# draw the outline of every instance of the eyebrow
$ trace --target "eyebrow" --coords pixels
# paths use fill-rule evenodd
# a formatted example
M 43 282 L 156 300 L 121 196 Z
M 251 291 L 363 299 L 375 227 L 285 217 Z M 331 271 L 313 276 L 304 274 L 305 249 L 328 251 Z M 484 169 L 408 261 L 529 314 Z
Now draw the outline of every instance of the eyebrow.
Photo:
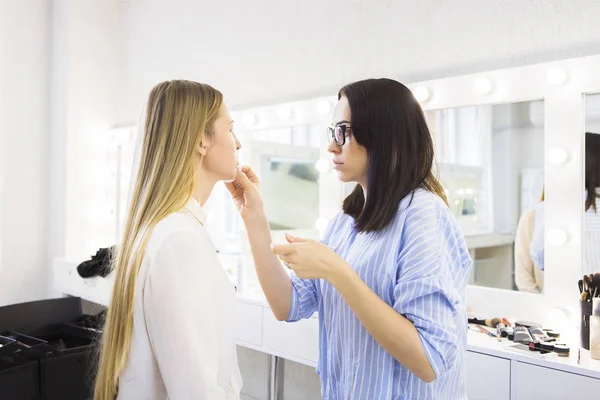
M 339 122 L 335 123 L 336 126 L 342 124 L 346 123 L 349 124 L 352 122 L 345 120 L 341 120 L 343 121 L 337 121 Z

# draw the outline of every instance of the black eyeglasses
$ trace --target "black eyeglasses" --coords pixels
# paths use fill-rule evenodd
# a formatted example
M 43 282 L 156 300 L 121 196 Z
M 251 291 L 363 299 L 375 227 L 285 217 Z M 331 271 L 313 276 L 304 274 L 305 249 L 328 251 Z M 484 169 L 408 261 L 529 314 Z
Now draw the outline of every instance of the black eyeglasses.
M 351 131 L 353 127 L 342 124 L 334 126 L 327 127 L 328 136 L 328 140 L 330 144 L 333 140 L 338 146 L 342 146 L 345 144 L 348 133 L 347 132 Z

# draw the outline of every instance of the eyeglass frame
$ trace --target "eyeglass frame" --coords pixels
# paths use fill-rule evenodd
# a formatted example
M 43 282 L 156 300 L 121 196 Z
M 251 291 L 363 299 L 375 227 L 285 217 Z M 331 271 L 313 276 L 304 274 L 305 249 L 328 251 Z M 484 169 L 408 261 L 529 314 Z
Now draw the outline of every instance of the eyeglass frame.
M 348 125 L 346 121 L 338 123 L 334 126 L 327 126 L 328 139 L 328 143 L 331 144 L 333 140 L 339 146 L 343 146 L 346 142 L 346 138 L 351 130 L 352 132 L 352 126 Z M 335 132 L 340 127 L 342 134 L 342 138 L 341 143 L 337 141 L 336 137 Z

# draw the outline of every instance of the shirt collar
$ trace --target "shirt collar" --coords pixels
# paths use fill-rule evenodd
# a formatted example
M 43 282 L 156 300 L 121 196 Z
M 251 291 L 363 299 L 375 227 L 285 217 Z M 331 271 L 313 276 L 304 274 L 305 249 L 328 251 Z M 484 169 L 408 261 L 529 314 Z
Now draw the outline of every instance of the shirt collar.
M 202 207 L 198 201 L 194 198 L 192 197 L 189 201 L 185 208 L 194 215 L 194 216 L 201 224 L 206 225 L 206 215 Z

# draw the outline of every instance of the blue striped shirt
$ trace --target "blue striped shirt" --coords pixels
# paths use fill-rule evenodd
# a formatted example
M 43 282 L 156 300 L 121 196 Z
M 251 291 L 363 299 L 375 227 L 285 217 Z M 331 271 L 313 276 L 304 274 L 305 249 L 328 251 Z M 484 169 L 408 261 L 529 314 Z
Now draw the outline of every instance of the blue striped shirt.
M 433 383 L 423 382 L 382 348 L 366 330 L 338 292 L 325 280 L 304 280 L 292 275 L 293 293 L 288 322 L 310 317 L 315 311 L 319 313 L 320 335 L 319 359 L 317 371 L 321 379 L 321 393 L 325 400 L 450 399 L 455 400 L 466 399 L 464 364 L 467 337 L 466 288 L 472 265 L 465 240 L 451 212 L 438 196 L 424 190 L 417 190 L 411 203 L 411 195 L 402 200 L 395 217 L 385 229 L 379 232 L 359 233 L 355 230 L 353 217 L 341 213 L 331 222 L 322 241 L 349 263 L 360 277 L 380 298 L 413 323 L 418 331 L 424 351 L 437 377 Z

